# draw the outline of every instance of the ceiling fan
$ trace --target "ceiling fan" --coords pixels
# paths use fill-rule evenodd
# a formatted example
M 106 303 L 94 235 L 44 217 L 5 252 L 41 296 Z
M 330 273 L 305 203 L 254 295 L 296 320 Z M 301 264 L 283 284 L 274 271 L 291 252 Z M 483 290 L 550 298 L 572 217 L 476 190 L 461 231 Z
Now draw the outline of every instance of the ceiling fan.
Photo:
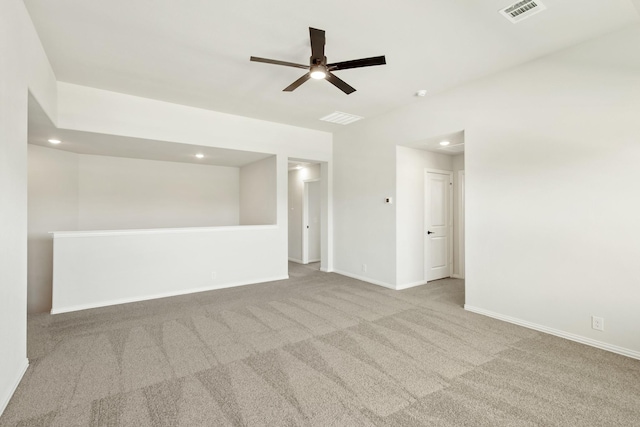
M 324 53 L 325 43 L 325 31 L 309 27 L 312 56 L 310 58 L 310 65 L 305 65 L 282 61 L 251 56 L 250 61 L 259 62 L 305 69 L 310 71 L 304 75 L 283 90 L 289 92 L 294 90 L 311 78 L 316 79 L 325 79 L 348 95 L 357 90 L 332 73 L 334 71 L 356 68 L 380 65 L 386 64 L 385 56 L 374 57 L 327 64 L 327 59 Z

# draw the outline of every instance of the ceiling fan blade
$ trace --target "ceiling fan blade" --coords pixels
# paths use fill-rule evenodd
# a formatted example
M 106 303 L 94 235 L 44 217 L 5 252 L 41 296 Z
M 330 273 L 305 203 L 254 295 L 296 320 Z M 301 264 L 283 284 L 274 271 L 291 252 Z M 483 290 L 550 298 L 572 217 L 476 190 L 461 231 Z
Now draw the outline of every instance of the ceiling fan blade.
M 327 64 L 327 66 L 331 71 L 348 69 L 364 67 L 380 65 L 385 65 L 386 61 L 385 56 L 377 56 L 379 57 L 374 57 L 340 62 L 331 64 Z
M 309 27 L 312 54 L 312 58 L 321 60 L 320 62 L 324 61 L 325 39 L 325 31 Z
M 352 87 L 348 84 L 333 74 L 329 72 L 327 74 L 326 80 L 328 81 L 348 95 L 356 91 L 356 89 Z
M 276 60 L 257 57 L 251 56 L 249 61 L 266 63 L 270 64 L 286 66 L 304 69 L 309 69 L 308 65 L 297 64 L 289 62 Z
M 282 90 L 284 91 L 291 92 L 300 86 L 305 82 L 310 79 L 310 73 L 307 73 L 300 78 L 284 89 Z

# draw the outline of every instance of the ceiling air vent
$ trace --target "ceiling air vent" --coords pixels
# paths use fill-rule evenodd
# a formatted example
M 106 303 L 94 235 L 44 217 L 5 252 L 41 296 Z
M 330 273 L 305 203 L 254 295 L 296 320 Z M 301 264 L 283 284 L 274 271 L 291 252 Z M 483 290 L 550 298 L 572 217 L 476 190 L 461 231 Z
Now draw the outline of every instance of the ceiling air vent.
M 343 125 L 347 125 L 359 120 L 363 118 L 363 117 L 337 111 L 324 117 L 320 118 L 320 120 L 329 122 Z
M 547 8 L 538 0 L 524 0 L 518 2 L 499 11 L 502 15 L 506 17 L 510 22 L 515 23 L 519 22 L 542 11 Z

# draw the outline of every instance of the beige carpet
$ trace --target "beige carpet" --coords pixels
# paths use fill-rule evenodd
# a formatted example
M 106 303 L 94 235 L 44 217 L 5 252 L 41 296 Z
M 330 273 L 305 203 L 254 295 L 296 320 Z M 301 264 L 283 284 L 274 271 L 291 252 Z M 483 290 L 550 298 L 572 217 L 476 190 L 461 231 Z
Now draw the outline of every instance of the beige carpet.
M 459 280 L 445 280 L 398 292 L 291 263 L 291 280 L 209 292 L 54 316 L 42 315 L 29 317 L 29 356 L 32 364 L 0 421 L 4 426 L 314 426 L 640 426 L 640 362 L 463 311 L 464 284 Z

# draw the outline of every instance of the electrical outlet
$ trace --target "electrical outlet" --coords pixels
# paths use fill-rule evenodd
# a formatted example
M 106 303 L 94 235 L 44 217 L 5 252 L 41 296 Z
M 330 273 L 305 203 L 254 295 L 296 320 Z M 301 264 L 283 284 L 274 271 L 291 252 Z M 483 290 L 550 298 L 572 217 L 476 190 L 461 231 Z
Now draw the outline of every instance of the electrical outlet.
M 211 279 L 214 280 L 217 278 L 217 272 L 213 271 L 212 273 L 211 271 Z
M 602 317 L 592 316 L 592 328 L 596 330 L 603 331 L 604 331 L 604 320 Z
M 365 273 L 367 272 L 367 264 L 362 264 L 362 272 Z

